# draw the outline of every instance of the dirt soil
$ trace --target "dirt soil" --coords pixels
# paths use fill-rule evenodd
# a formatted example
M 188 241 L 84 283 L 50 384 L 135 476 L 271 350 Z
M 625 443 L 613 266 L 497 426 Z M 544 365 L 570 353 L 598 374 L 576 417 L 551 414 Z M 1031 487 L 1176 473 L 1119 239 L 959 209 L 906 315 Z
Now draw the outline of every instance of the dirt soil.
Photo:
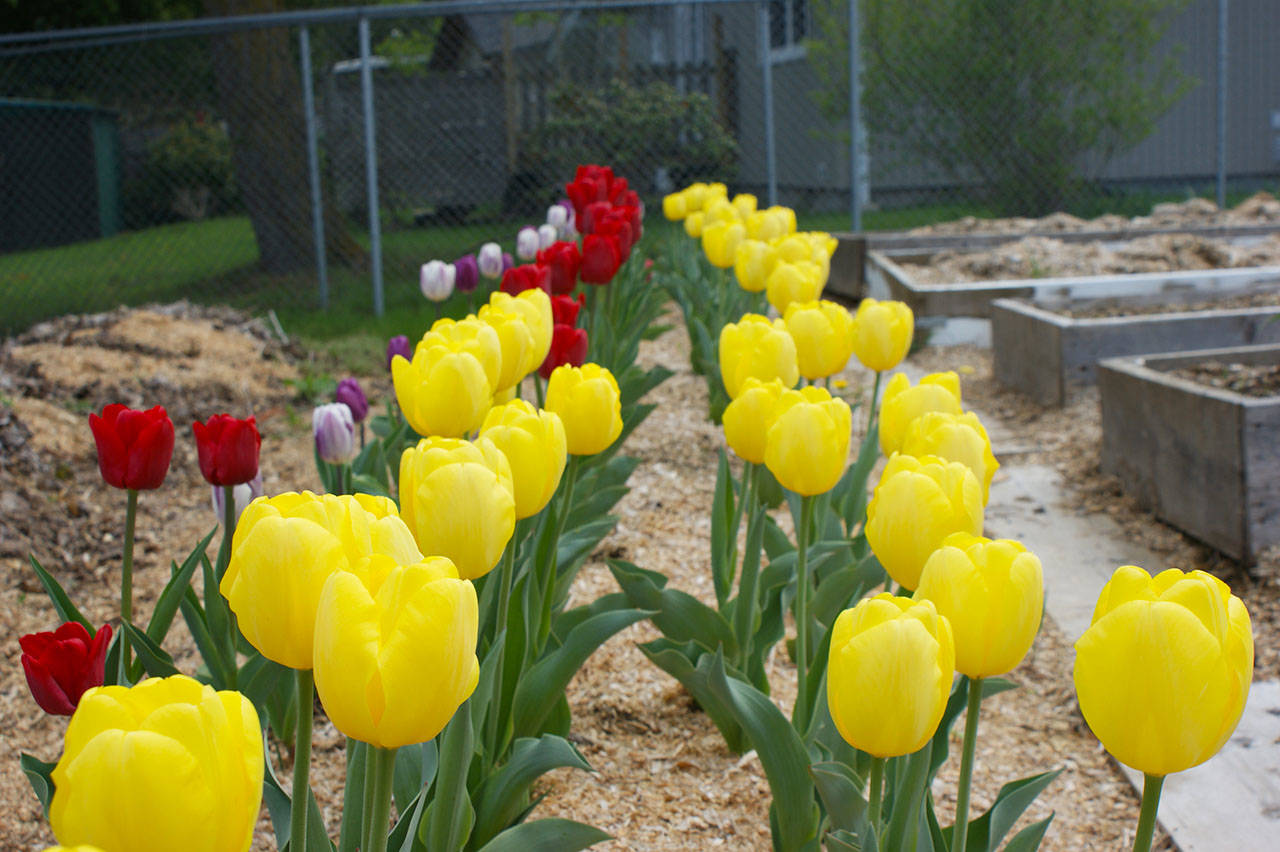
M 1218 361 L 1209 361 L 1204 363 L 1168 370 L 1173 375 L 1200 384 L 1254 398 L 1266 398 L 1280 395 L 1280 366 L 1235 363 Z
M 1077 319 L 1093 319 L 1174 313 L 1197 312 L 1208 310 L 1227 310 L 1262 307 L 1280 307 L 1280 288 L 1268 288 L 1260 290 L 1230 295 L 1223 294 L 1210 298 L 1172 300 L 1168 298 L 1138 298 L 1132 297 L 1074 301 L 1059 305 L 1049 302 L 1031 302 L 1036 306 L 1061 315 Z
M 46 716 L 30 699 L 19 662 L 18 636 L 56 626 L 55 616 L 24 559 L 29 548 L 57 575 L 95 623 L 107 622 L 118 610 L 118 529 L 123 496 L 100 482 L 85 414 L 110 402 L 166 405 L 179 427 L 174 463 L 163 489 L 140 500 L 136 606 L 145 620 L 173 560 L 215 525 L 208 487 L 198 474 L 189 420 L 225 410 L 257 414 L 263 433 L 262 465 L 267 493 L 319 486 L 312 465 L 307 408 L 293 393 L 307 354 L 275 343 L 265 329 L 231 313 L 181 307 L 120 313 L 87 320 L 62 319 L 6 344 L 0 362 L 0 523 L 0 655 L 0 813 L 0 849 L 37 850 L 52 839 L 16 759 L 21 750 L 51 761 L 59 756 L 66 719 Z M 601 647 L 570 685 L 574 740 L 593 767 L 592 773 L 560 770 L 544 779 L 538 815 L 570 817 L 599 825 L 617 838 L 597 848 L 612 850 L 680 850 L 716 847 L 767 851 L 769 790 L 757 757 L 729 753 L 711 722 L 691 704 L 679 685 L 644 659 L 634 644 L 658 636 L 647 622 L 630 628 Z M 1023 687 L 984 704 L 974 795 L 977 813 L 986 808 L 1003 782 L 1053 768 L 1064 769 L 1025 818 L 1057 814 L 1044 850 L 1124 849 L 1131 844 L 1139 800 L 1084 725 L 1076 706 L 1071 681 L 1071 641 L 1048 619 L 1033 649 L 1013 677 Z M 585 567 L 572 593 L 574 604 L 617 590 L 602 558 L 615 555 L 670 575 L 672 585 L 712 602 L 707 539 L 719 430 L 706 421 L 706 386 L 688 369 L 688 341 L 675 313 L 673 330 L 641 347 L 641 362 L 665 364 L 678 372 L 650 396 L 660 406 L 630 439 L 627 450 L 643 460 L 618 511 L 619 525 Z M 1120 514 L 1136 533 L 1165 543 L 1171 564 L 1189 564 L 1205 554 L 1170 530 L 1128 507 L 1080 454 L 1096 456 L 1096 411 L 1084 427 L 1061 411 L 1042 411 L 994 387 L 988 352 L 926 349 L 913 358 L 926 369 L 963 369 L 966 400 L 1010 424 L 1025 445 L 998 448 L 1006 465 L 1043 457 L 1069 467 L 1080 488 L 1082 508 Z M 336 832 L 343 770 L 342 738 L 322 716 L 317 720 L 313 777 L 327 823 Z M 1277 622 L 1276 589 L 1259 581 L 1252 591 L 1233 578 L 1259 624 L 1259 673 L 1278 671 L 1275 641 L 1267 654 L 1261 624 Z M 783 654 L 774 654 L 769 670 L 776 701 L 788 709 L 794 693 L 794 671 Z M 935 789 L 943 822 L 952 818 L 959 736 Z M 190 638 L 177 628 L 169 639 L 181 666 L 192 667 Z M 857 399 L 867 392 L 870 376 L 850 370 L 848 394 Z M 274 848 L 264 812 L 253 849 Z M 381 371 L 366 378 L 375 397 L 391 392 Z M 288 757 L 275 748 L 279 774 L 289 772 Z M 1206 564 L 1231 578 L 1230 567 L 1220 560 Z M 1257 606 L 1265 588 L 1270 611 Z M 1089 403 L 1065 410 L 1083 415 Z

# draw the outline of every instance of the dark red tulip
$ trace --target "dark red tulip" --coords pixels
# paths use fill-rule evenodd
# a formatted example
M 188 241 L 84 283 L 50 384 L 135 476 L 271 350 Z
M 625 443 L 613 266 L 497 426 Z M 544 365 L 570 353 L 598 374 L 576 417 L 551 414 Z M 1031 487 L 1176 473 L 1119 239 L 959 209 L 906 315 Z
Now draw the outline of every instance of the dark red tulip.
M 538 253 L 537 262 L 550 270 L 550 285 L 552 294 L 568 294 L 576 287 L 581 260 L 581 256 L 576 241 L 558 241 Z
M 554 325 L 560 325 L 575 326 L 577 317 L 585 302 L 585 294 L 580 293 L 576 300 L 568 295 L 556 295 L 551 298 Z
M 97 446 L 100 472 L 106 482 L 116 488 L 134 490 L 149 490 L 159 488 L 163 482 L 171 460 L 174 444 L 174 427 L 164 408 L 159 406 L 143 411 L 130 409 L 120 404 L 107 405 L 101 415 L 89 414 L 89 424 Z
M 66 622 L 55 631 L 30 634 L 20 637 L 21 661 L 31 693 L 40 707 L 50 714 L 71 716 L 84 692 L 103 683 L 106 653 L 113 634 L 110 625 L 103 625 L 92 638 L 83 625 L 77 622 Z
M 588 348 L 588 336 L 585 330 L 562 324 L 556 324 L 553 329 L 552 345 L 546 358 L 539 368 L 539 374 L 545 379 L 549 379 L 555 368 L 565 364 L 580 366 L 584 363 Z
M 635 242 L 635 236 L 630 221 L 630 216 L 624 208 L 615 208 L 597 224 L 596 234 L 603 236 L 610 236 L 615 238 L 623 263 L 629 258 L 631 250 Z
M 211 416 L 205 423 L 193 422 L 193 430 L 197 444 L 199 463 L 202 474 L 207 481 L 215 486 L 236 485 L 249 482 L 257 475 L 261 440 L 253 416 L 243 419 L 232 418 L 228 413 Z
M 617 272 L 622 262 L 622 255 L 616 237 L 593 234 L 589 234 L 583 238 L 582 262 L 579 272 L 580 279 L 584 282 L 598 285 L 607 284 Z
M 517 266 L 504 272 L 502 278 L 500 286 L 501 291 L 513 296 L 530 289 L 541 289 L 549 295 L 551 294 L 551 271 L 549 267 L 534 263 Z
M 601 223 L 614 209 L 613 205 L 606 201 L 600 201 L 587 204 L 578 220 L 579 229 L 583 234 L 596 233 Z

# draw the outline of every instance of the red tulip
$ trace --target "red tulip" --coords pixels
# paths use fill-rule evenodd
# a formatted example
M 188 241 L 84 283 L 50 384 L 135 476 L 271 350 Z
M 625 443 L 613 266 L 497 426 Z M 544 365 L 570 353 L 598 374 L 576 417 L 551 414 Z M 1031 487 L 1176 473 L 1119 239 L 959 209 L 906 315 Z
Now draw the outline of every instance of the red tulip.
M 583 240 L 582 261 L 579 273 L 580 278 L 583 282 L 597 285 L 606 284 L 614 277 L 623 260 L 621 251 L 616 237 L 593 234 L 587 234 Z
M 576 285 L 581 260 L 581 256 L 576 241 L 558 241 L 537 254 L 537 263 L 550 269 L 550 285 L 552 294 L 566 294 L 572 291 Z
M 537 288 L 551 295 L 551 271 L 549 267 L 538 264 L 524 264 L 507 270 L 503 273 L 500 287 L 501 291 L 514 296 L 526 290 Z
M 597 223 L 596 233 L 602 236 L 610 236 L 615 237 L 623 263 L 627 260 L 636 240 L 636 236 L 630 223 L 630 217 L 625 208 L 613 208 L 610 213 Z
M 243 419 L 232 418 L 228 413 L 211 416 L 205 423 L 193 422 L 193 430 L 197 444 L 200 469 L 205 479 L 215 486 L 236 485 L 248 482 L 258 474 L 260 440 L 254 416 Z
M 583 234 L 596 233 L 601 223 L 614 209 L 613 205 L 606 201 L 598 201 L 587 204 L 578 220 L 578 227 Z
M 545 379 L 549 379 L 556 367 L 566 364 L 574 366 L 581 366 L 586 358 L 588 346 L 588 336 L 585 330 L 562 324 L 556 324 L 553 329 L 553 339 L 549 353 L 539 369 L 539 374 Z
M 585 303 L 585 295 L 580 293 L 576 300 L 567 295 L 556 295 L 552 299 L 553 324 L 558 325 L 566 325 L 572 327 L 576 325 L 576 320 L 579 312 Z
M 145 411 L 133 410 L 121 404 L 106 405 L 101 415 L 89 414 L 89 422 L 97 447 L 100 472 L 106 482 L 116 488 L 134 490 L 147 490 L 159 488 L 163 482 L 171 460 L 174 444 L 174 427 L 164 408 L 157 406 Z
M 620 177 L 616 177 L 610 185 L 608 200 L 615 206 L 629 203 L 626 199 L 633 196 L 637 196 L 635 192 L 629 189 L 627 179 Z
M 30 690 L 38 705 L 48 713 L 58 715 L 72 715 L 84 691 L 103 684 L 106 653 L 113 634 L 111 627 L 105 624 L 92 638 L 82 624 L 68 621 L 53 632 L 41 632 L 22 636 L 19 641 L 22 652 L 21 660 Z
M 609 202 L 613 193 L 615 184 L 619 179 L 615 179 L 611 168 L 594 165 L 580 165 L 577 170 L 574 181 L 565 187 L 566 193 L 573 204 L 579 225 L 579 231 L 587 232 L 582 226 L 583 216 L 588 205 L 594 202 Z M 621 185 L 625 191 L 626 184 L 623 180 Z

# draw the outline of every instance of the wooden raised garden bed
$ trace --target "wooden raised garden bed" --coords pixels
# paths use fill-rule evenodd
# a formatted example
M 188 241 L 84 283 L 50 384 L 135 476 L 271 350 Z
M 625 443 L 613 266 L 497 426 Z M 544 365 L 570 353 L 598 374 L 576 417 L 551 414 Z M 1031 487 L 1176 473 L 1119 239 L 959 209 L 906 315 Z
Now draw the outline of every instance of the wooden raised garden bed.
M 1250 395 L 1189 378 L 1193 373 L 1210 376 L 1280 371 L 1280 345 L 1263 345 L 1108 359 L 1098 366 L 1103 432 L 1102 469 L 1119 477 L 1123 488 L 1157 516 L 1232 557 L 1252 565 L 1263 550 L 1280 542 L 1280 397 L 1272 383 L 1269 396 Z

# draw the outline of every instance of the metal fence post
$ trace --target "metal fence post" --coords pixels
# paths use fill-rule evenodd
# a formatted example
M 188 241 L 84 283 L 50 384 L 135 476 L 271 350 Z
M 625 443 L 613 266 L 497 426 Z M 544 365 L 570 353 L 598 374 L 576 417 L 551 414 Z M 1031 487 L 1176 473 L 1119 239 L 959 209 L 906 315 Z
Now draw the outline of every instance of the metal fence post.
M 367 198 L 371 247 L 371 261 L 374 314 L 380 317 L 384 312 L 384 302 L 378 186 L 373 84 L 372 76 L 369 19 L 361 15 L 358 24 L 359 42 L 361 61 L 361 81 L 366 159 Z
M 315 246 L 320 308 L 327 309 L 329 296 L 326 253 L 318 154 L 318 146 L 310 46 L 309 27 L 305 24 L 300 27 L 299 35 L 307 143 L 308 165 L 311 200 L 313 237 Z
M 770 206 L 777 205 L 777 174 L 772 75 L 772 62 L 768 6 L 762 3 L 757 8 L 762 67 L 763 106 L 768 201 Z
M 1226 208 L 1227 137 L 1228 53 L 1228 0 L 1218 0 L 1218 31 L 1217 108 L 1216 195 L 1219 208 Z
M 854 232 L 862 231 L 862 207 L 861 203 L 859 134 L 861 125 L 860 104 L 860 63 L 859 50 L 860 32 L 857 0 L 849 0 L 849 49 L 848 53 L 850 100 L 850 176 L 851 210 L 851 227 Z

